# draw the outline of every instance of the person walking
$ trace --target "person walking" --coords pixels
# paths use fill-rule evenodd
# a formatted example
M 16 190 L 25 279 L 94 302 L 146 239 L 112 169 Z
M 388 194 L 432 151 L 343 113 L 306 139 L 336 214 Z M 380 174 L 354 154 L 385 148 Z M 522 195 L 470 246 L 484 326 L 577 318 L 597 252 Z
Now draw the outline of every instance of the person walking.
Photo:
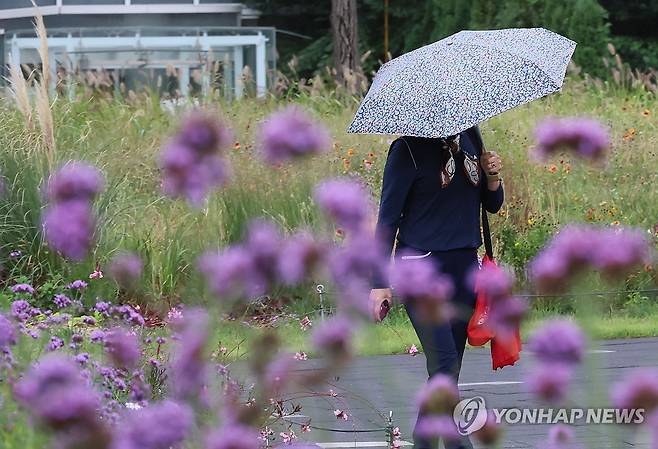
M 453 319 L 441 324 L 433 324 L 423 320 L 411 304 L 406 304 L 406 310 L 426 356 L 429 378 L 439 373 L 449 375 L 458 382 L 467 336 L 467 324 L 475 308 L 476 294 L 467 277 L 478 265 L 477 249 L 481 246 L 480 217 L 481 206 L 490 213 L 497 213 L 504 202 L 504 191 L 500 175 L 502 167 L 501 158 L 494 152 L 482 152 L 479 131 L 475 126 L 460 133 L 446 138 L 400 137 L 391 144 L 385 166 L 376 233 L 388 255 L 395 249 L 395 264 L 402 264 L 409 260 L 424 258 L 431 262 L 437 271 L 447 275 L 453 283 L 454 291 L 451 301 L 455 313 Z M 382 304 L 392 299 L 392 290 L 386 279 L 376 278 L 370 293 L 370 305 L 374 320 L 380 321 Z M 445 442 L 446 449 L 473 448 L 467 436 L 459 440 Z M 414 435 L 414 449 L 430 449 L 433 443 Z

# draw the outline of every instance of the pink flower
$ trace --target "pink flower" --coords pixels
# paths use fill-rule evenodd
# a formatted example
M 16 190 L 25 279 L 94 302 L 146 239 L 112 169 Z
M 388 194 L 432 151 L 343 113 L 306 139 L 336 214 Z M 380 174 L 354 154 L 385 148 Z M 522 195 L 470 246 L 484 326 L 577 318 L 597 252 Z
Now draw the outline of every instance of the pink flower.
M 298 352 L 296 352 L 294 358 L 296 359 L 294 360 L 304 361 L 308 360 L 308 357 L 306 353 L 302 351 Z
M 365 187 L 359 182 L 351 180 L 347 178 L 338 178 L 324 181 L 316 186 L 314 197 L 321 209 L 334 219 L 337 224 L 351 231 L 358 231 L 364 226 L 369 210 L 369 194 Z
M 529 349 L 534 352 L 535 357 L 541 362 L 550 366 L 554 364 L 559 363 L 572 366 L 581 362 L 584 356 L 586 345 L 586 337 L 580 328 L 573 321 L 556 319 L 545 323 L 530 336 L 529 343 Z
M 415 344 L 413 344 L 407 349 L 407 353 L 413 356 L 416 356 L 419 352 Z
M 300 327 L 302 331 L 306 331 L 307 330 L 312 326 L 312 322 L 307 315 L 301 320 L 300 321 Z
M 294 431 L 290 430 L 287 432 L 280 432 L 279 436 L 282 438 L 282 442 L 285 444 L 289 444 L 293 442 L 297 437 Z
M 103 272 L 99 270 L 94 270 L 93 272 L 89 274 L 89 279 L 93 279 L 91 280 L 97 279 L 101 279 L 105 276 L 103 276 Z
M 350 418 L 349 417 L 348 414 L 344 411 L 339 409 L 335 409 L 337 410 L 334 410 L 334 414 L 337 419 L 342 419 L 346 421 Z

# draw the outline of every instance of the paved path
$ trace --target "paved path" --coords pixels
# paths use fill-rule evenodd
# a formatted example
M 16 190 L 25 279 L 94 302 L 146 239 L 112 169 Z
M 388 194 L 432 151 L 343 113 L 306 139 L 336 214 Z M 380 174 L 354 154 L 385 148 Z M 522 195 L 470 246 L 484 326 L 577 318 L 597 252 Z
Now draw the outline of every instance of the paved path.
M 417 356 L 397 355 L 359 358 L 328 387 L 339 395 L 300 400 L 303 407 L 299 415 L 311 417 L 313 426 L 345 430 L 343 433 L 315 430 L 309 433 L 299 434 L 299 440 L 320 442 L 325 448 L 385 447 L 385 432 L 367 433 L 354 433 L 353 429 L 368 429 L 385 427 L 389 411 L 393 411 L 393 419 L 402 431 L 403 439 L 409 441 L 411 427 L 416 411 L 413 404 L 416 391 L 426 379 L 425 358 L 421 353 Z M 569 399 L 573 407 L 607 406 L 607 385 L 637 367 L 658 367 L 658 338 L 635 339 L 595 342 L 585 363 L 593 369 L 579 371 L 575 379 L 574 395 Z M 533 367 L 532 355 L 526 351 L 517 365 L 492 372 L 489 349 L 480 348 L 467 350 L 460 380 L 461 397 L 483 396 L 489 408 L 504 408 L 521 407 L 538 408 L 543 406 L 526 392 L 523 375 Z M 628 427 L 623 429 L 613 425 L 581 425 L 576 427 L 577 440 L 586 447 L 600 449 L 649 448 L 648 437 Z M 545 424 L 518 424 L 506 426 L 503 448 L 540 448 L 545 441 L 549 426 Z M 346 410 L 350 417 L 348 421 L 337 420 L 332 412 L 336 409 Z M 314 362 L 308 361 L 310 369 Z

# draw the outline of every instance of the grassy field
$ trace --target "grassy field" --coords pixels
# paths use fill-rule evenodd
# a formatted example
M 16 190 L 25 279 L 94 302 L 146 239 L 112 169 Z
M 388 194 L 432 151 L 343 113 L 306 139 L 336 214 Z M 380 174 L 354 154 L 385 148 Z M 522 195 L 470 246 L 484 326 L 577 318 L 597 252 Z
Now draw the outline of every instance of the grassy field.
M 206 248 L 219 247 L 240 239 L 246 222 L 264 216 L 290 231 L 304 226 L 333 238 L 335 229 L 327 227 L 312 200 L 310 192 L 319 179 L 347 174 L 364 178 L 376 204 L 389 137 L 349 135 L 345 131 L 359 101 L 328 94 L 315 96 L 305 95 L 282 99 L 247 99 L 229 104 L 218 102 L 210 104 L 234 128 L 236 140 L 231 150 L 233 180 L 228 188 L 213 195 L 204 210 L 191 210 L 186 204 L 162 197 L 156 158 L 163 142 L 175 131 L 177 117 L 164 110 L 156 98 L 147 96 L 130 101 L 94 98 L 70 102 L 58 97 L 53 104 L 57 164 L 70 159 L 83 159 L 101 168 L 107 179 L 107 188 L 97 205 L 102 218 L 97 247 L 90 258 L 78 264 L 66 264 L 43 245 L 39 236 L 40 186 L 46 171 L 39 131 L 30 128 L 8 98 L 0 104 L 0 158 L 4 180 L 12 194 L 1 203 L 0 242 L 4 286 L 24 279 L 38 286 L 48 282 L 55 288 L 77 278 L 86 278 L 98 263 L 102 267 L 119 249 L 136 249 L 145 259 L 146 269 L 139 291 L 122 299 L 162 314 L 179 302 L 195 304 L 208 302 L 194 269 L 196 256 Z M 577 79 L 569 79 L 563 92 L 502 114 L 482 125 L 486 145 L 502 154 L 505 164 L 506 204 L 492 222 L 496 251 L 500 259 L 514 267 L 525 291 L 524 267 L 545 241 L 561 225 L 572 221 L 637 226 L 655 235 L 658 218 L 658 153 L 658 111 L 655 94 L 595 87 Z M 265 116 L 287 102 L 295 102 L 312 111 L 332 132 L 335 148 L 328 154 L 299 164 L 268 168 L 254 157 L 254 135 L 258 124 Z M 534 125 L 547 115 L 586 115 L 598 118 L 611 129 L 613 152 L 607 167 L 593 168 L 561 158 L 539 166 L 528 159 Z M 638 306 L 633 297 L 617 295 L 601 299 L 603 310 L 619 312 L 607 318 L 601 314 L 601 336 L 654 334 L 653 327 L 642 325 L 636 309 L 653 314 L 650 299 Z M 317 308 L 317 296 L 312 285 L 271 292 L 271 297 L 283 300 L 287 309 L 301 315 Z M 608 287 L 592 277 L 588 290 L 656 288 L 654 271 L 633 274 L 624 283 Z M 85 295 L 86 301 L 117 296 L 113 282 L 94 281 Z M 573 300 L 541 299 L 535 310 L 568 313 L 574 312 Z M 383 353 L 400 347 L 392 337 L 381 336 Z M 409 327 L 395 321 L 390 326 L 407 338 L 411 336 Z M 19 250 L 28 256 L 17 262 L 8 259 L 11 250 Z M 634 317 L 623 318 L 629 309 Z M 9 298 L 2 294 L 0 304 Z

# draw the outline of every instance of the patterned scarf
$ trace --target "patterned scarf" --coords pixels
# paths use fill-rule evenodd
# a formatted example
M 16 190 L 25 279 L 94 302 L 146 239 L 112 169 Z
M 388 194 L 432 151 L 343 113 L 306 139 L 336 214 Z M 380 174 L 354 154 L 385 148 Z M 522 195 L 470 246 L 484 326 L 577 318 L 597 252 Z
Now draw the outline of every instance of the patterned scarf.
M 457 165 L 463 165 L 466 177 L 472 185 L 477 187 L 480 182 L 480 172 L 477 157 L 468 154 L 461 150 L 460 145 L 460 135 L 455 135 L 440 139 L 442 167 L 441 172 L 441 187 L 446 188 L 450 183 L 454 177 Z

